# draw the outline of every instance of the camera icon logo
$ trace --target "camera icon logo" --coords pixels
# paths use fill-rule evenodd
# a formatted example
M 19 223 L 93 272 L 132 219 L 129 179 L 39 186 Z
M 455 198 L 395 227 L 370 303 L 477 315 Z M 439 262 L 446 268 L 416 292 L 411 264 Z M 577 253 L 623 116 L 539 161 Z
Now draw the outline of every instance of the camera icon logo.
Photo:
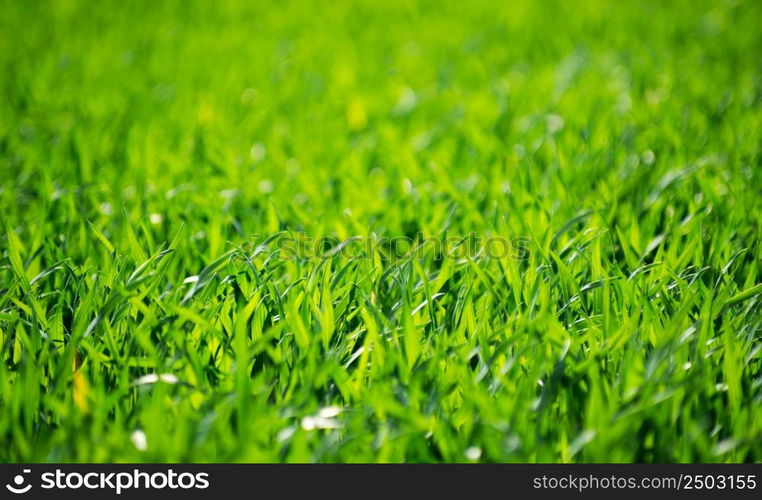
M 32 488 L 31 484 L 24 485 L 26 479 L 24 475 L 19 474 L 13 477 L 12 484 L 6 484 L 6 488 L 11 492 L 15 494 L 23 494 L 27 492 Z M 31 473 L 31 469 L 23 469 L 23 474 L 27 474 Z

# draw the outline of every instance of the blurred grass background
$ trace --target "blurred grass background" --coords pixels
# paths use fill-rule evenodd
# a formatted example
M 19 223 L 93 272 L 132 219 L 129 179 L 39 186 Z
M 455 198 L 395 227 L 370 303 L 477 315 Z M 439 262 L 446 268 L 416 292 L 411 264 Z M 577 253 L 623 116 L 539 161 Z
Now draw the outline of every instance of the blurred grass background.
M 761 451 L 760 258 L 762 4 L 754 1 L 402 2 L 4 1 L 0 1 L 0 206 L 7 229 L 0 242 L 0 325 L 4 362 L 0 372 L 0 459 L 13 460 L 661 461 L 759 460 Z M 529 237 L 532 247 L 525 261 L 390 262 L 380 257 L 282 262 L 259 255 L 228 262 L 226 252 L 286 229 L 316 237 L 490 235 Z M 138 382 L 141 376 L 170 372 L 182 383 Z

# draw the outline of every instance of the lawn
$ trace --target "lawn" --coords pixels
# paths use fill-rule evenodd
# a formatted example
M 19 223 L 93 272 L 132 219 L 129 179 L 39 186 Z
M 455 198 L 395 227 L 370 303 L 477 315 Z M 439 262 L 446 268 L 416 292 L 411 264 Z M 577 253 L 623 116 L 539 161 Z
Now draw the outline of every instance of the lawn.
M 0 461 L 254 462 L 717 462 L 762 461 L 762 6 L 758 1 L 400 1 L 170 1 L 0 0 Z

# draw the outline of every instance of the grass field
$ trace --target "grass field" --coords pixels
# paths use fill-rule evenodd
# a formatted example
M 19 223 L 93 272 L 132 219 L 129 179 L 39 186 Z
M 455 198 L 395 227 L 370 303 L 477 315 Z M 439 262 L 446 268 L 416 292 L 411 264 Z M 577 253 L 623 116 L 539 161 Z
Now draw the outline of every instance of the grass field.
M 691 462 L 762 461 L 762 3 L 755 1 L 327 1 L 0 1 L 0 236 L 0 461 L 393 461 Z

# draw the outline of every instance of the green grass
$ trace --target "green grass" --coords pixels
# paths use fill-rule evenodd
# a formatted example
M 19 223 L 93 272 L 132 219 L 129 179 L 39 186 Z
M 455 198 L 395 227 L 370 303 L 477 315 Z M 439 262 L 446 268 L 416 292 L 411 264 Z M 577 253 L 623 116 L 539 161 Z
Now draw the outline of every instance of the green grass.
M 762 30 L 760 1 L 531 1 L 141 2 L 2 0 L 0 4 L 0 211 L 0 461 L 681 461 L 762 461 Z M 383 245 L 285 258 L 282 238 L 442 239 L 472 235 L 516 240 L 520 246 L 504 257 L 454 256 L 442 258 L 428 245 L 410 257 L 390 255 Z

